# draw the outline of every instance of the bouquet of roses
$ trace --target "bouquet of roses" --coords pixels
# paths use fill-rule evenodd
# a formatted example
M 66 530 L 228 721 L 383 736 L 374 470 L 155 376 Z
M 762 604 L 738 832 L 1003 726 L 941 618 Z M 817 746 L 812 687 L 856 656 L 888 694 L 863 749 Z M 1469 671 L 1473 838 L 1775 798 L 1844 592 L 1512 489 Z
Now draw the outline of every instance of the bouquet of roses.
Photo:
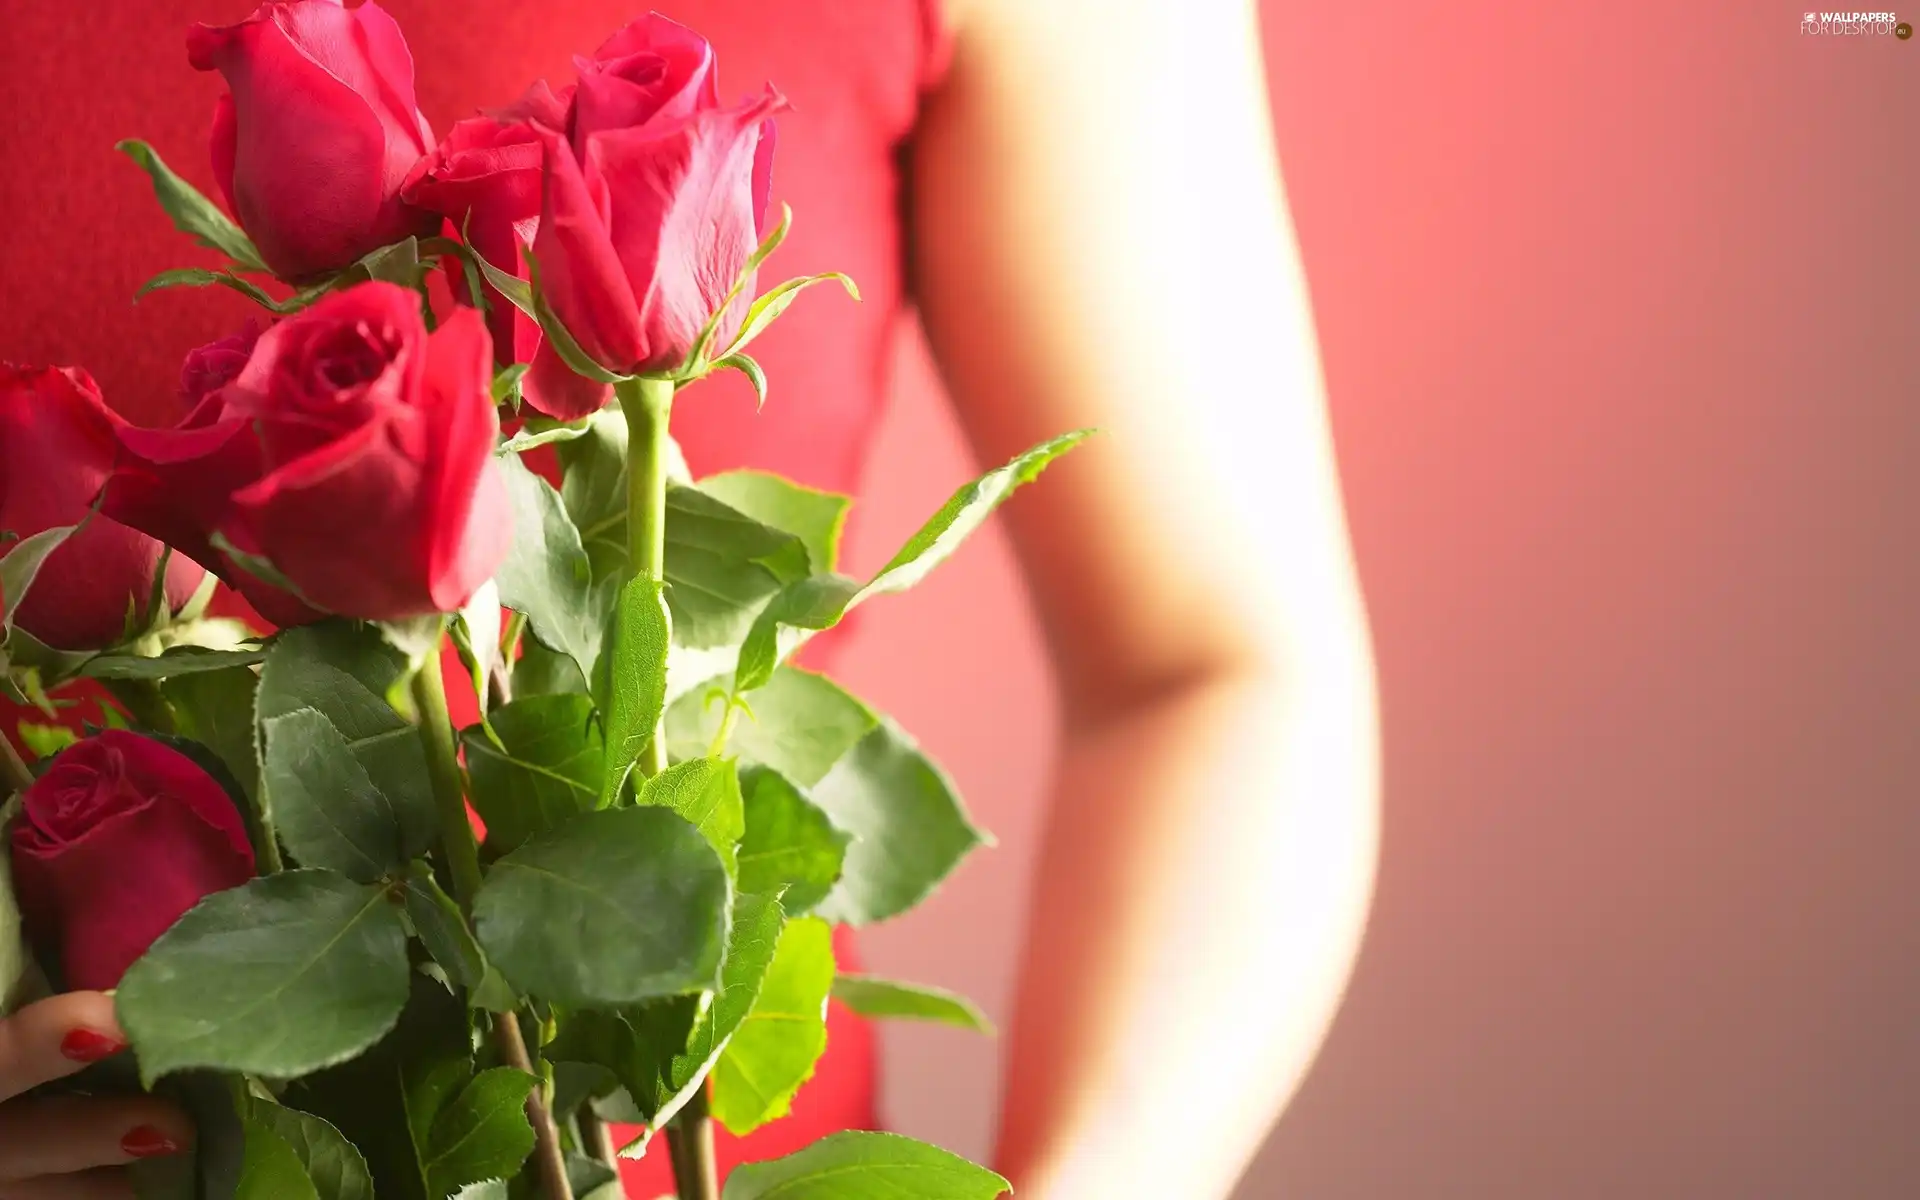
M 870 597 L 911 587 L 1079 434 L 1044 445 L 965 486 L 872 578 L 836 571 L 846 499 L 753 470 L 690 479 L 667 431 L 682 390 L 723 369 L 768 384 L 749 347 L 804 289 L 839 275 L 756 286 L 791 217 L 767 212 L 777 92 L 724 104 L 707 42 L 659 16 L 638 20 L 579 63 L 575 85 L 545 85 L 434 140 L 413 102 L 412 59 L 397 27 L 375 4 L 274 0 L 239 25 L 190 33 L 191 64 L 226 75 L 211 152 L 230 218 L 138 141 L 124 142 L 173 224 L 227 261 L 162 273 L 143 288 L 225 286 L 257 301 L 262 319 L 193 353 L 182 372 L 189 407 L 172 428 L 134 428 L 113 413 L 82 369 L 7 367 L 0 379 L 0 687 L 48 716 L 19 726 L 26 757 L 5 742 L 7 847 L 0 878 L 0 1004 L 53 988 L 111 989 L 132 1048 L 78 1078 L 77 1088 L 153 1088 L 188 1107 L 200 1132 L 192 1155 L 142 1164 L 144 1195 L 197 1200 L 619 1198 L 616 1155 L 643 1155 L 659 1130 L 686 1200 L 717 1197 L 711 1121 L 742 1134 L 783 1115 L 823 1049 L 829 995 L 867 1013 L 980 1024 L 965 1001 L 930 989 L 835 972 L 831 927 L 883 921 L 916 906 L 984 838 L 941 771 L 897 726 L 825 677 L 787 664 L 800 645 Z M 988 1199 L 1007 1187 L 992 1173 L 907 1138 L 855 1131 L 732 1173 L 724 1197 Z M 269 636 L 222 613 L 223 584 L 278 630 Z M 456 729 L 448 697 L 478 718 Z

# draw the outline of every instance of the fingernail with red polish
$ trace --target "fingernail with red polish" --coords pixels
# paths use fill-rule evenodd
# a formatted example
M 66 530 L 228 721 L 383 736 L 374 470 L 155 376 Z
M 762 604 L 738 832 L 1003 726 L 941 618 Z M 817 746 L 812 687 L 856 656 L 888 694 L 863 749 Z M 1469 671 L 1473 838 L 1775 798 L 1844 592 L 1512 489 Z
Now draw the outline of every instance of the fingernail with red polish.
M 61 1055 L 73 1061 L 86 1064 L 99 1062 L 116 1055 L 127 1048 L 127 1043 L 122 1039 L 87 1029 L 74 1029 L 65 1035 L 60 1044 Z
M 166 1156 L 178 1153 L 181 1147 L 173 1138 L 152 1126 L 141 1126 L 128 1133 L 121 1141 L 122 1151 L 131 1158 L 140 1159 Z

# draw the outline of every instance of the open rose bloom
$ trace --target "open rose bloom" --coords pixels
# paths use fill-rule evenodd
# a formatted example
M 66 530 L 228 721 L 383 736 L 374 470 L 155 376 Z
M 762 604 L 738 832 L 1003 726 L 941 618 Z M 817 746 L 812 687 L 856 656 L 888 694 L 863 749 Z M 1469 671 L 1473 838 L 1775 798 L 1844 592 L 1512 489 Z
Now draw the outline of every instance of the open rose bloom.
M 640 19 L 579 60 L 572 81 L 536 81 L 434 138 L 414 105 L 412 52 L 376 3 L 274 0 L 238 23 L 189 33 L 187 61 L 227 84 L 209 123 L 221 202 L 196 193 L 143 144 L 132 145 L 171 220 L 228 261 L 154 281 L 226 285 L 262 303 L 252 321 L 215 329 L 156 390 L 180 401 L 171 421 L 131 425 L 77 364 L 0 367 L 0 680 L 6 691 L 0 932 L 23 925 L 20 945 L 0 944 L 0 998 L 29 956 L 58 988 L 112 990 L 140 1085 L 192 1098 L 200 1142 L 176 1181 L 195 1200 L 549 1200 L 715 1194 L 713 1123 L 742 1136 L 786 1117 L 825 1049 L 828 996 L 861 1011 L 980 1023 L 956 997 L 839 972 L 835 929 L 892 919 L 921 902 L 983 840 L 947 776 L 902 730 L 834 683 L 784 660 L 867 598 L 911 586 L 1079 435 L 1055 439 L 965 488 L 871 580 L 838 572 L 843 498 L 751 470 L 693 481 L 671 470 L 670 410 L 711 369 L 762 370 L 742 351 L 816 275 L 761 293 L 755 276 L 785 227 L 767 228 L 777 91 L 728 100 L 707 40 L 657 15 Z M 828 1177 L 852 1190 L 991 1200 L 1005 1181 L 938 1148 L 882 1134 L 844 1131 L 770 1162 L 751 1139 L 719 1159 L 729 1200 L 804 1193 Z M 86 1086 L 111 1089 L 135 1074 L 107 1068 Z M 539 474 L 521 456 L 543 446 L 557 466 Z

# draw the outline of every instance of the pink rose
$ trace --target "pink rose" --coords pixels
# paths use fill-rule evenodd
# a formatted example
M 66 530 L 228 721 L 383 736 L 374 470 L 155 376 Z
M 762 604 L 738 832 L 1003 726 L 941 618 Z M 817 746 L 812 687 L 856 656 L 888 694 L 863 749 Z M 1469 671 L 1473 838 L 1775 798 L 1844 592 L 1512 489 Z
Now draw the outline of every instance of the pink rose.
M 337 0 L 273 0 L 239 24 L 224 27 L 198 26 L 188 35 L 189 60 L 197 70 L 222 72 L 231 90 L 216 107 L 212 139 L 214 171 L 230 206 L 272 270 L 287 280 L 304 280 L 346 267 L 376 249 L 431 230 L 433 219 L 401 201 L 400 186 L 434 140 L 415 104 L 413 58 L 394 20 L 372 2 L 348 10 Z
M 225 386 L 244 368 L 261 333 L 257 321 L 250 319 L 241 331 L 202 346 L 189 353 L 181 369 L 180 394 L 184 411 L 190 412 L 207 396 Z
M 15 615 L 16 625 L 44 643 L 65 650 L 103 649 L 122 641 L 130 612 L 138 624 L 148 622 L 154 575 L 164 548 L 155 540 L 104 516 L 87 517 L 119 451 L 114 431 L 125 423 L 105 406 L 91 377 L 78 369 L 33 369 L 0 364 L 0 528 L 25 538 L 55 527 L 87 523 L 47 557 Z M 201 568 L 177 555 L 168 564 L 166 596 L 174 607 L 185 604 L 205 575 Z M 13 604 L 14 598 L 0 597 L 0 604 Z
M 312 621 L 319 610 L 366 620 L 395 620 L 460 608 L 502 562 L 510 534 L 509 501 L 492 454 L 498 430 L 490 393 L 491 349 L 484 323 L 468 308 L 428 334 L 416 292 L 376 281 L 333 294 L 262 334 L 244 370 L 172 430 L 121 429 L 123 459 L 107 488 L 105 507 L 113 516 L 210 562 L 266 619 L 283 626 Z M 255 562 L 270 564 L 299 594 L 297 599 L 247 569 Z M 216 534 L 239 558 L 217 547 Z
M 222 786 L 185 755 L 159 742 L 128 731 L 107 730 L 64 750 L 26 793 L 11 836 L 11 860 L 22 914 L 31 939 L 59 965 L 67 987 L 84 990 L 110 990 L 163 932 L 207 895 L 241 886 L 255 876 L 255 858 L 240 814 Z
M 620 31 L 588 59 L 577 60 L 579 87 L 557 95 L 540 84 L 508 112 L 464 124 L 418 172 L 406 195 L 469 229 L 475 249 L 500 269 L 526 276 L 512 240 L 532 241 L 549 303 L 588 357 L 615 374 L 659 373 L 681 365 L 709 318 L 719 308 L 760 239 L 770 183 L 774 113 L 785 104 L 773 91 L 730 108 L 720 105 L 713 49 L 699 34 L 653 14 Z M 558 419 L 576 419 L 604 405 L 609 389 L 577 375 L 532 331 L 517 325 L 512 352 L 533 365 L 525 386 L 529 404 Z M 718 333 L 723 341 L 735 331 L 752 298 L 750 286 L 725 315 Z

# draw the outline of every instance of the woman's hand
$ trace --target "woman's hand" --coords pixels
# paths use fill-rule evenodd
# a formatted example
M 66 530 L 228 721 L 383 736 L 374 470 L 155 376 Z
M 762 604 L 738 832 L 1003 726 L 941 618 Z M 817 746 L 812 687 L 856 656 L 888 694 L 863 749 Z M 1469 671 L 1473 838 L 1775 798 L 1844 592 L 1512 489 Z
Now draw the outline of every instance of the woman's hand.
M 136 1160 L 180 1153 L 191 1143 L 191 1127 L 182 1113 L 157 1098 L 138 1095 L 94 1098 L 78 1096 L 21 1097 L 35 1087 L 73 1074 L 126 1048 L 126 1039 L 115 1020 L 112 999 L 101 992 L 63 994 L 27 1007 L 0 1023 L 0 1200 L 132 1200 L 134 1193 L 123 1168 Z

